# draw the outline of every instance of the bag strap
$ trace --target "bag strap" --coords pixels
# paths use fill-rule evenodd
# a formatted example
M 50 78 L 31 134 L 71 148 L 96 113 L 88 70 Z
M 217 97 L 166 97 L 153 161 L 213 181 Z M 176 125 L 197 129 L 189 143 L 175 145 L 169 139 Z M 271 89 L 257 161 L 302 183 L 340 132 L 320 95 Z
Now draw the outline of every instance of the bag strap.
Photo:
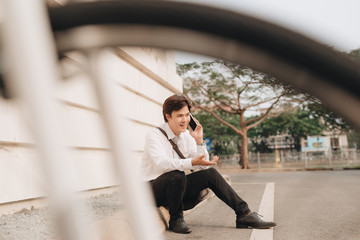
M 179 158 L 185 159 L 184 155 L 181 152 L 178 147 L 174 142 L 172 139 L 169 139 L 167 134 L 162 128 L 158 127 L 156 128 L 159 129 L 165 136 L 169 141 L 171 144 L 176 153 L 181 157 Z

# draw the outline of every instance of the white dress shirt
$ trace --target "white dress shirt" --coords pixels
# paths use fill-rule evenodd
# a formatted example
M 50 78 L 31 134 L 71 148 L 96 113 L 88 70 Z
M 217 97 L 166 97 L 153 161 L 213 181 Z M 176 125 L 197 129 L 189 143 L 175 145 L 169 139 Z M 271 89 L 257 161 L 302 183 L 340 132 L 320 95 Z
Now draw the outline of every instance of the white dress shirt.
M 155 179 L 164 173 L 176 170 L 182 171 L 189 170 L 199 170 L 209 168 L 206 166 L 192 166 L 191 159 L 200 155 L 205 155 L 206 160 L 209 161 L 209 155 L 206 146 L 201 146 L 197 145 L 194 138 L 190 135 L 189 131 L 183 132 L 179 135 L 179 140 L 177 144 L 181 152 L 186 159 L 181 159 L 172 147 L 172 146 L 168 140 L 177 137 L 172 131 L 167 122 L 160 127 L 165 130 L 169 139 L 167 139 L 163 133 L 158 129 L 154 128 L 147 134 L 145 142 L 144 151 L 141 161 L 140 169 L 141 175 L 144 181 L 149 181 Z

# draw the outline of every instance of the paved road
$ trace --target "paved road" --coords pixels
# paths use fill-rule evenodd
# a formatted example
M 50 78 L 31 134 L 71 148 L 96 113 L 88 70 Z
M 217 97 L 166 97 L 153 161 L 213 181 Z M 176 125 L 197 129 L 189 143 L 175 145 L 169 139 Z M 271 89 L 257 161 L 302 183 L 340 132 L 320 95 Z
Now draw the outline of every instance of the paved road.
M 272 172 L 249 172 L 229 173 L 234 188 L 242 198 L 246 200 L 253 211 L 258 211 L 262 200 L 266 184 L 273 182 L 275 187 L 274 196 L 274 219 L 279 225 L 273 229 L 272 238 L 262 239 L 289 240 L 356 240 L 360 239 L 360 170 L 353 171 L 348 170 L 344 171 Z M 186 216 L 185 219 L 194 232 L 188 235 L 177 234 L 167 231 L 164 237 L 169 240 L 175 239 L 232 239 L 249 240 L 252 233 L 251 229 L 235 229 L 235 215 L 228 207 L 215 197 Z

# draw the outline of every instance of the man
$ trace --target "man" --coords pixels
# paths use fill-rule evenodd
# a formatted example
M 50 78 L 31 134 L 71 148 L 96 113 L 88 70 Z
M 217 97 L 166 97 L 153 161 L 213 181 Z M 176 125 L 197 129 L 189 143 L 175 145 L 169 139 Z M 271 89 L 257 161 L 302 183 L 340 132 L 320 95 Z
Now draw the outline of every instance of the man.
M 215 195 L 235 211 L 237 228 L 269 228 L 277 225 L 276 223 L 263 221 L 256 213 L 250 211 L 246 202 L 240 198 L 232 188 L 214 168 L 208 168 L 212 165 L 216 165 L 219 157 L 216 156 L 210 161 L 203 138 L 203 130 L 201 124 L 195 119 L 198 126 L 194 132 L 192 129 L 186 130 L 190 121 L 190 114 L 191 106 L 189 101 L 184 95 L 173 95 L 165 100 L 163 107 L 163 115 L 165 122 L 160 129 L 156 128 L 152 129 L 147 135 L 141 165 L 142 175 L 145 181 L 150 181 L 157 206 L 163 206 L 169 209 L 170 216 L 169 229 L 178 233 L 190 233 L 191 231 L 184 221 L 183 214 L 184 207 L 189 208 L 194 207 L 190 203 L 197 203 L 196 199 L 198 198 L 201 191 L 207 188 L 211 188 Z M 169 140 L 174 141 L 180 150 L 180 155 L 175 151 Z M 192 173 L 185 175 L 185 170 L 195 170 Z

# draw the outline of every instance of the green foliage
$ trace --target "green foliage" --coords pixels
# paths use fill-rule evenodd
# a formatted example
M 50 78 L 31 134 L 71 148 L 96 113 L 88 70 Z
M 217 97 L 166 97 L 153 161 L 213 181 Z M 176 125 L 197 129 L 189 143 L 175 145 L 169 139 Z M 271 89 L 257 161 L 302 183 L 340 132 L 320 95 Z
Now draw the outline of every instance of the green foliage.
M 282 134 L 288 134 L 295 139 L 295 148 L 300 151 L 300 138 L 303 137 L 321 135 L 324 130 L 332 131 L 347 130 L 349 129 L 349 125 L 341 118 L 321 104 L 317 102 L 313 102 L 299 109 L 295 113 L 287 112 L 280 115 L 278 117 L 268 118 L 255 128 L 248 131 L 248 135 L 251 139 L 253 144 L 253 151 L 270 151 L 264 146 L 266 137 Z
M 328 127 L 335 122 L 333 118 L 340 118 L 331 112 L 327 112 L 325 107 L 319 105 L 316 112 L 313 103 L 302 108 L 300 108 L 295 112 L 287 112 L 275 117 L 269 117 L 256 127 L 248 131 L 248 137 L 251 141 L 251 145 L 250 150 L 254 152 L 260 152 L 264 153 L 272 151 L 267 144 L 266 138 L 282 134 L 288 134 L 295 139 L 295 149 L 299 151 L 300 149 L 300 138 L 303 137 L 321 135 L 324 130 L 339 129 L 340 125 Z M 200 111 L 199 113 L 195 114 L 196 118 L 201 122 L 204 128 L 204 135 L 212 140 L 212 153 L 220 155 L 237 153 L 240 145 L 240 137 L 228 127 L 221 124 L 208 113 L 204 111 Z M 360 133 L 353 130 L 348 133 L 349 146 L 354 146 L 354 142 L 359 149 L 360 146 Z M 231 123 L 235 126 L 239 127 L 239 116 L 223 112 L 219 113 L 224 120 Z M 324 118 L 324 116 L 332 116 L 330 117 Z M 258 117 L 254 116 L 247 119 Z
M 303 111 L 298 111 L 294 114 L 285 113 L 275 118 L 269 118 L 259 125 L 254 129 L 255 133 L 250 134 L 255 136 L 252 139 L 254 146 L 256 146 L 257 141 L 260 136 L 260 140 L 261 139 L 281 134 L 288 134 L 294 137 L 306 136 L 306 134 L 303 130 L 308 131 L 309 124 L 308 120 L 311 119 L 304 117 Z M 294 135 L 299 135 L 295 136 Z M 255 149 L 258 150 L 260 149 Z
M 345 132 L 343 131 L 348 131 L 352 129 L 352 128 L 346 121 L 346 120 L 327 108 L 326 105 L 325 105 L 318 101 L 313 101 L 306 106 L 309 110 L 309 115 L 310 113 L 313 117 L 321 120 L 325 126 L 326 130 L 330 131 L 339 130 Z
M 311 136 L 316 135 L 320 135 L 325 128 L 325 126 L 320 122 L 320 118 L 314 117 L 309 110 L 303 109 L 299 109 L 294 114 L 284 113 L 280 119 L 279 123 L 279 127 L 283 129 L 282 131 L 283 133 L 285 129 L 292 137 L 297 138 Z
M 353 131 L 348 132 L 347 134 L 349 147 L 352 148 L 360 149 L 360 133 L 356 131 L 353 130 Z

